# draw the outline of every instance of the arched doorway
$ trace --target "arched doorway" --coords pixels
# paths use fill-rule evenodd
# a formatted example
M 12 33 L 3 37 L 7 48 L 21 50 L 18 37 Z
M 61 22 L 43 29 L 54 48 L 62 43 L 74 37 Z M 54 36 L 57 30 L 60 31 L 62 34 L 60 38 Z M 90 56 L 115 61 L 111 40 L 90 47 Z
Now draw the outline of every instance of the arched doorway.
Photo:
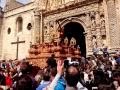
M 85 37 L 84 33 L 85 31 L 83 27 L 80 23 L 76 22 L 71 22 L 67 23 L 64 27 L 64 32 L 63 37 L 65 37 L 63 38 L 68 37 L 69 41 L 70 41 L 73 36 L 76 40 L 76 46 L 78 46 L 79 45 L 81 53 L 82 56 L 86 56 L 86 48 Z

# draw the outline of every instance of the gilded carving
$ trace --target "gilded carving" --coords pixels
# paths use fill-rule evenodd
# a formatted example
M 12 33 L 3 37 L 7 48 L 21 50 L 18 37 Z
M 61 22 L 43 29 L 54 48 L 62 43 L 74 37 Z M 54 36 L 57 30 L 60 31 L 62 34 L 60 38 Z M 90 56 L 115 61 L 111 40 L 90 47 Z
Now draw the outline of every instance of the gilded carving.
M 76 44 L 76 40 L 73 36 L 70 41 L 70 46 L 75 46 Z
M 67 46 L 69 42 L 68 38 L 66 37 L 65 36 L 64 42 L 65 46 Z

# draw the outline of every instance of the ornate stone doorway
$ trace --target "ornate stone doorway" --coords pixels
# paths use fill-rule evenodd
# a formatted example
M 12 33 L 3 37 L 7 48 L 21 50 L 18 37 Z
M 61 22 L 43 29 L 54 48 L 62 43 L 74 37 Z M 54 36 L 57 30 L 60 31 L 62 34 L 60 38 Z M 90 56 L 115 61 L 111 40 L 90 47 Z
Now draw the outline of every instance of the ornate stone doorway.
M 63 38 L 67 37 L 69 41 L 69 44 L 71 39 L 73 36 L 76 40 L 76 47 L 79 45 L 81 53 L 82 56 L 86 56 L 86 46 L 85 37 L 84 33 L 85 31 L 83 27 L 80 23 L 76 22 L 70 22 L 65 25 L 64 26 L 64 31 Z

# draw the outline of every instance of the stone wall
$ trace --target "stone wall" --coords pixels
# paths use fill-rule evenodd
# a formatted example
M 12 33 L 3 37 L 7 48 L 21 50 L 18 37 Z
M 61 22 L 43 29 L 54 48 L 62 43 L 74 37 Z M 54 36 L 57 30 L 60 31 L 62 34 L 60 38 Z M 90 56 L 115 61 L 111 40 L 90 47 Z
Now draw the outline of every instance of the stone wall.
M 30 3 L 26 5 L 17 8 L 4 13 L 4 23 L 2 31 L 4 38 L 3 36 L 3 41 L 2 45 L 3 47 L 3 51 L 2 55 L 3 59 L 15 59 L 16 57 L 16 45 L 12 45 L 11 42 L 15 42 L 19 36 L 20 41 L 25 41 L 25 43 L 20 44 L 19 47 L 19 58 L 23 58 L 27 56 L 28 55 L 28 51 L 30 44 L 30 42 L 34 43 L 38 42 L 39 43 L 47 42 L 51 42 L 53 37 L 54 38 L 58 38 L 59 36 L 58 30 L 60 29 L 59 25 L 59 23 L 62 29 L 66 23 L 73 22 L 77 22 L 81 24 L 85 30 L 86 36 L 86 42 L 87 54 L 91 54 L 95 42 L 99 48 L 101 48 L 103 43 L 104 43 L 110 48 L 119 48 L 120 46 L 120 27 L 119 29 L 120 23 L 120 0 L 61 0 L 61 2 L 53 2 L 56 0 L 50 1 L 52 0 L 47 0 L 49 1 L 46 6 L 46 0 L 42 0 L 45 2 L 40 2 L 40 0 L 35 0 L 35 3 Z M 16 27 L 16 21 L 18 17 L 22 17 L 23 21 L 23 28 L 22 32 L 18 33 L 17 34 Z M 28 23 L 31 23 L 33 29 L 29 30 L 27 28 Z M 93 40 L 93 36 L 96 36 L 96 40 Z M 8 31 L 9 27 L 11 30 L 10 34 Z M 43 9 L 47 8 L 46 9 L 46 10 Z M 52 36 L 56 35 L 55 36 L 55 37 Z
M 99 5 L 100 3 L 96 1 L 97 2 L 94 2 L 88 5 L 88 2 L 85 2 L 84 5 L 77 8 L 73 8 L 77 6 L 72 5 L 74 6 L 72 6 L 67 8 L 67 9 L 64 7 L 58 11 L 57 10 L 53 12 L 49 13 L 51 14 L 47 13 L 47 14 L 44 18 L 44 32 L 47 32 L 45 33 L 44 34 L 44 38 L 45 42 L 49 42 L 51 38 L 51 34 L 52 32 L 50 31 L 56 32 L 59 28 L 59 26 L 57 22 L 59 21 L 61 28 L 63 28 L 65 24 L 71 22 L 71 21 L 73 22 L 77 22 L 81 24 L 84 28 L 85 29 L 85 33 L 87 33 L 86 38 L 86 42 L 87 54 L 90 54 L 92 51 L 93 45 L 92 36 L 95 35 L 96 35 L 97 43 L 98 43 L 98 47 L 101 47 L 102 46 L 102 42 L 101 37 L 103 32 L 103 35 L 106 35 L 105 30 L 106 32 L 105 27 L 105 23 L 102 28 L 101 25 L 102 27 L 101 22 L 105 19 L 104 17 L 104 12 L 103 14 L 104 10 L 101 8 L 103 7 Z M 69 8 L 73 7 L 72 8 L 72 9 Z
M 116 5 L 116 0 L 108 0 L 107 3 L 108 17 L 109 27 L 110 41 L 110 48 L 115 49 L 115 48 L 119 48 L 119 39 L 118 41 L 119 37 L 119 32 L 118 34 L 119 30 L 117 24 L 117 18 Z
M 18 41 L 17 40 L 17 38 L 18 36 L 20 41 L 25 41 L 25 43 L 23 43 L 19 44 L 18 57 L 20 59 L 24 58 L 28 56 L 28 50 L 30 46 L 30 43 L 34 41 L 34 37 L 33 39 L 34 35 L 34 11 L 33 13 L 34 8 L 30 6 L 32 6 L 32 4 L 29 4 L 23 7 L 18 8 L 7 12 L 5 12 L 4 17 L 4 24 L 3 28 L 4 26 L 3 34 L 4 38 L 3 36 L 3 51 L 2 55 L 3 59 L 15 59 L 16 57 L 16 52 L 17 46 L 16 44 L 12 44 L 10 43 Z M 19 17 L 21 17 L 23 19 L 22 32 L 17 32 L 17 24 L 16 24 L 18 16 Z M 32 26 L 30 30 L 28 30 L 28 25 L 30 22 Z M 10 31 L 9 29 L 10 27 Z
M 119 39 L 118 37 L 119 44 L 119 48 L 120 46 L 120 27 L 119 29 L 120 25 L 120 0 L 116 0 L 116 8 L 117 20 L 117 25 L 118 33 L 119 37 L 118 35 Z
M 45 42 L 50 41 L 51 37 L 51 31 L 56 32 L 56 31 L 59 27 L 59 25 L 55 23 L 57 22 L 55 21 L 59 21 L 59 22 L 62 28 L 65 25 L 66 21 L 71 22 L 72 20 L 76 22 L 79 22 L 84 27 L 86 34 L 87 32 L 86 39 L 86 43 L 87 53 L 92 52 L 93 45 L 94 41 L 93 40 L 93 36 L 96 36 L 97 47 L 100 48 L 102 48 L 103 45 L 108 46 L 109 49 L 116 49 L 120 47 L 120 28 L 119 30 L 120 23 L 119 25 L 120 19 L 120 4 L 119 6 L 120 1 L 118 0 L 99 0 L 93 1 L 95 0 L 89 0 L 87 3 L 87 0 L 85 0 L 78 2 L 77 6 L 76 3 L 76 2 L 67 3 L 63 5 L 60 5 L 60 7 L 55 9 L 51 9 L 50 11 L 46 11 L 44 14 L 44 32 L 47 32 L 45 33 L 44 34 L 44 40 L 47 41 Z M 51 28 L 51 24 L 52 22 L 52 26 Z M 72 19 L 75 18 L 77 19 Z M 80 21 L 77 21 L 78 20 Z

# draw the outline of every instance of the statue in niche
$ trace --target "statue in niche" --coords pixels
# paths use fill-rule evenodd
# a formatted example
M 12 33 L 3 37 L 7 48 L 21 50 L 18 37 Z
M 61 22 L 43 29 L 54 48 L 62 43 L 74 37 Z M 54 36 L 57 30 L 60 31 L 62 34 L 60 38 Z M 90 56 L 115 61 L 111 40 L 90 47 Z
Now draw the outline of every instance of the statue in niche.
M 94 17 L 92 17 L 91 20 L 91 26 L 94 30 L 96 26 L 96 22 Z
M 105 29 L 105 20 L 103 14 L 101 17 L 100 25 L 101 23 L 101 28 L 104 29 Z
M 53 22 L 49 22 L 49 28 L 51 39 L 54 40 L 55 36 L 56 33 L 54 29 L 54 25 Z
M 95 47 L 97 46 L 97 42 L 95 34 L 92 38 L 92 42 L 94 48 Z
M 44 28 L 44 36 L 45 42 L 50 42 L 50 35 L 47 25 L 45 25 Z
M 48 28 L 46 24 L 44 26 L 44 35 L 47 35 L 48 33 Z

